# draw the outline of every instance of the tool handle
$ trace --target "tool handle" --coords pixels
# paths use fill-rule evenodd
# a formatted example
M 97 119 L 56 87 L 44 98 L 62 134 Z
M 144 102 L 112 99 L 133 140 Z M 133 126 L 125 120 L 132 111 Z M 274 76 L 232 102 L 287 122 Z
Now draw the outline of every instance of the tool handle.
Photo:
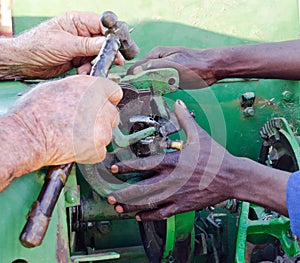
M 92 76 L 103 77 L 107 77 L 109 71 L 114 62 L 116 56 L 120 47 L 120 42 L 116 35 L 112 33 L 109 33 L 106 37 L 102 47 L 96 59 L 91 71 L 90 75 Z
M 73 163 L 69 163 L 69 164 L 57 166 L 50 167 L 46 176 L 45 181 L 39 195 L 37 200 L 33 203 L 29 212 L 27 216 L 27 221 L 20 235 L 20 241 L 22 245 L 28 248 L 39 246 L 42 242 L 46 233 L 52 214 L 53 210 L 63 188 L 71 171 Z

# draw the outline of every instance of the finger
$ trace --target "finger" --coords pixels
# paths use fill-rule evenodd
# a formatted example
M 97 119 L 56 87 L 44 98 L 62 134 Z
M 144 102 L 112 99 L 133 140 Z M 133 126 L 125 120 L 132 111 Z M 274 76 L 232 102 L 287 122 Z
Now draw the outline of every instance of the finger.
M 151 210 L 157 208 L 157 206 L 156 204 L 152 204 L 136 205 L 118 204 L 114 208 L 116 212 L 120 214 L 123 213 L 129 213 L 133 212 L 142 211 Z
M 105 39 L 103 36 L 95 37 L 88 37 L 76 36 L 72 38 L 71 43 L 69 43 L 69 53 L 73 55 L 75 56 L 73 57 L 86 57 L 99 55 L 98 54 L 103 44 Z
M 124 58 L 120 52 L 118 52 L 114 61 L 114 64 L 119 66 L 123 66 L 124 64 L 124 60 L 125 62 Z
M 95 85 L 99 85 L 98 86 L 99 89 L 103 89 L 105 97 L 114 105 L 116 106 L 120 101 L 122 99 L 123 93 L 123 92 L 120 86 L 114 82 L 108 79 L 101 77 L 97 77 L 95 81 Z
M 82 75 L 86 75 L 90 73 L 92 66 L 90 62 L 86 63 L 80 66 L 77 70 L 77 74 Z
M 116 174 L 116 173 L 120 174 L 136 172 L 150 171 L 154 171 L 157 172 L 163 169 L 165 170 L 169 169 L 173 169 L 175 167 L 179 157 L 180 153 L 178 152 L 170 152 L 163 155 L 156 155 L 148 157 L 142 158 L 133 159 L 124 161 L 114 164 L 111 168 L 111 172 Z
M 159 208 L 151 210 L 142 211 L 137 213 L 136 216 L 136 220 L 139 221 L 151 221 L 164 220 L 178 213 L 177 210 L 177 208 L 175 204 L 167 204 L 165 205 L 159 207 Z
M 162 68 L 171 67 L 170 64 L 171 63 L 166 63 L 166 62 L 162 60 L 150 59 L 142 59 L 138 61 L 132 66 L 128 69 L 127 74 L 132 75 L 132 74 L 134 75 L 146 70 L 158 68 Z
M 187 109 L 185 104 L 180 100 L 175 101 L 174 111 L 175 113 L 179 122 L 179 123 L 184 130 L 186 134 L 187 138 L 187 143 L 194 142 L 198 142 L 199 140 L 198 124 L 195 121 L 191 114 Z
M 129 212 L 152 209 L 156 208 L 160 203 L 164 202 L 169 195 L 165 194 L 169 186 L 164 182 L 165 174 L 161 174 L 150 178 L 128 186 L 125 188 L 116 191 L 110 194 L 107 198 L 108 203 L 112 205 L 117 204 L 115 209 L 118 213 Z
M 143 66 L 142 65 L 146 64 L 147 65 L 150 60 L 157 60 L 162 61 L 159 59 L 163 59 L 171 55 L 175 52 L 177 51 L 177 49 L 173 47 L 155 47 L 145 56 L 138 61 L 132 66 L 128 69 L 127 73 L 130 74 L 137 74 L 141 69 L 146 68 L 143 70 L 147 69 L 147 66 Z M 160 67 L 167 67 L 162 64 L 160 64 Z M 140 68 L 138 67 L 141 66 L 143 67 Z
M 88 12 L 73 11 L 71 12 L 67 12 L 63 14 L 59 20 L 60 24 L 63 23 L 61 28 L 66 28 L 69 23 L 71 22 L 76 30 L 76 33 L 80 36 L 86 36 L 97 35 L 101 34 L 103 35 L 105 34 L 105 30 L 101 22 L 101 17 L 98 13 Z
M 150 70 L 148 69 L 167 68 L 173 68 L 177 70 L 179 72 L 184 72 L 190 69 L 185 69 L 182 65 L 169 59 L 150 59 L 152 60 L 140 61 L 144 63 L 141 63 L 133 66 L 128 70 L 128 74 L 137 74 L 143 71 Z

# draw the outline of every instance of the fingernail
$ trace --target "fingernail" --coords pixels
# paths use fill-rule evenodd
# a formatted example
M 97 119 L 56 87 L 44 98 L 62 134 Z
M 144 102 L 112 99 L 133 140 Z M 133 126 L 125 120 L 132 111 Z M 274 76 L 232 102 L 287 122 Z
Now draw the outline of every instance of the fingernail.
M 107 202 L 111 205 L 114 205 L 116 203 L 116 199 L 112 196 L 110 196 L 107 198 Z
M 123 66 L 125 63 L 125 59 L 122 57 L 117 57 L 114 62 L 116 65 Z
M 123 213 L 124 211 L 123 207 L 119 205 L 118 204 L 115 208 L 115 211 L 118 213 Z
M 140 221 L 138 222 L 142 221 L 139 215 L 135 215 L 137 216 L 135 217 L 137 221 Z
M 175 101 L 182 107 L 185 109 L 187 108 L 184 102 L 180 100 Z
M 83 71 L 82 73 L 81 71 L 79 75 L 87 75 L 87 71 Z
M 117 171 L 119 170 L 117 165 L 112 165 L 110 169 L 112 174 L 113 172 L 114 174 L 119 172 Z

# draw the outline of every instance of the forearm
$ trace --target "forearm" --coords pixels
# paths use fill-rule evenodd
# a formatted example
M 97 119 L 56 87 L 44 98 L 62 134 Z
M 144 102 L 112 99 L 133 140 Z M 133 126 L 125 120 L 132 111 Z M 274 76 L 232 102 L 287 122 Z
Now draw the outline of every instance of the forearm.
M 300 40 L 292 40 L 283 42 L 267 43 L 226 47 L 215 48 L 210 50 L 212 58 L 215 58 L 212 64 L 212 70 L 214 70 L 215 75 L 218 80 L 226 78 L 264 78 L 298 80 L 300 79 Z
M 0 138 L 1 142 L 0 147 L 0 163 L 1 167 L 0 174 L 0 191 L 2 191 L 13 179 L 22 175 L 30 172 L 36 170 L 42 166 L 44 149 L 41 149 L 40 144 L 37 139 L 34 135 L 36 131 L 32 131 L 28 126 L 24 124 L 20 118 L 15 115 L 7 115 L 0 117 Z
M 234 180 L 231 185 L 233 190 L 232 192 L 234 198 L 251 202 L 269 208 L 282 214 L 287 216 L 288 214 L 286 202 L 286 192 L 287 184 L 290 174 L 281 170 L 271 168 L 257 163 L 249 159 L 243 158 L 237 158 L 232 172 L 235 172 Z

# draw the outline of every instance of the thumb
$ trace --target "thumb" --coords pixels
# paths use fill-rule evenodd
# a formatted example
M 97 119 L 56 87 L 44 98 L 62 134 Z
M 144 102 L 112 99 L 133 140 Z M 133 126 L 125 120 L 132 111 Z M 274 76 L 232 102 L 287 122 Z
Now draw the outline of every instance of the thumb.
M 187 138 L 187 142 L 196 142 L 199 140 L 198 129 L 198 125 L 186 107 L 186 106 L 181 100 L 177 100 L 175 103 L 174 107 L 174 111 L 180 125 L 182 127 L 186 134 Z

